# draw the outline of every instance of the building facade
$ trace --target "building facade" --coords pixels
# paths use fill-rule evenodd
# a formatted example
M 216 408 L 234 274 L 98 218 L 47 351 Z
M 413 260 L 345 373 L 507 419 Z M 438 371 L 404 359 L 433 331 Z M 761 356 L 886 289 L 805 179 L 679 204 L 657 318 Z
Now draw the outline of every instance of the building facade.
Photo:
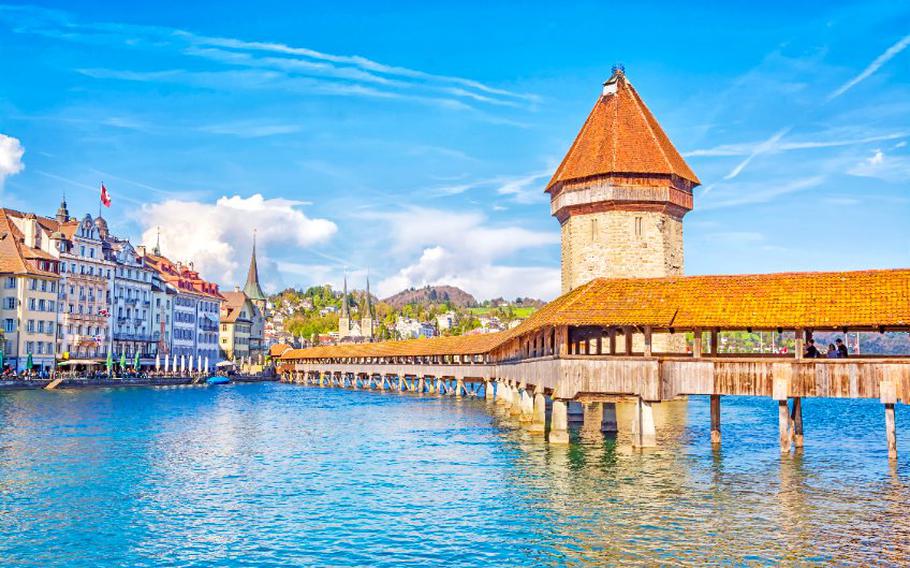
M 55 347 L 59 330 L 59 305 L 57 299 L 60 284 L 59 261 L 39 247 L 28 246 L 35 243 L 33 234 L 30 239 L 22 232 L 7 214 L 7 210 L 0 210 L 0 324 L 2 328 L 0 350 L 3 354 L 3 366 L 19 371 L 24 370 L 31 354 L 33 368 L 51 370 L 55 363 Z
M 156 272 L 164 290 L 154 291 L 155 306 L 152 325 L 157 326 L 159 332 L 171 336 L 167 351 L 171 358 L 191 359 L 197 362 L 208 360 L 210 367 L 219 361 L 218 322 L 223 297 L 216 284 L 203 280 L 191 264 L 174 263 L 162 255 L 157 245 L 151 252 L 144 248 L 138 249 L 145 265 Z
M 253 320 L 258 311 L 257 307 L 244 292 L 238 289 L 237 291 L 223 293 L 226 301 L 222 303 L 221 310 L 219 340 L 219 345 L 222 359 L 236 361 L 251 358 L 251 336 L 253 332 Z
M 154 271 L 146 267 L 143 259 L 129 241 L 117 239 L 109 236 L 105 241 L 105 253 L 115 264 L 112 295 L 111 299 L 112 345 L 115 358 L 122 354 L 131 360 L 138 351 L 140 359 L 153 360 L 158 352 L 158 345 L 153 324 L 153 304 L 152 291 Z

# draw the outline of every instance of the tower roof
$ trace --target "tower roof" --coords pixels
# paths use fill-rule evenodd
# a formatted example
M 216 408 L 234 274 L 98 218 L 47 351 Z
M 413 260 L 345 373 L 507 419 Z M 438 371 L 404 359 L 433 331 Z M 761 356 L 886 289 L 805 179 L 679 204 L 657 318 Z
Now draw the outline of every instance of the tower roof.
M 639 174 L 677 176 L 698 185 L 700 181 L 675 148 L 657 121 L 626 77 L 622 69 L 617 69 L 608 81 L 604 83 L 603 91 L 572 145 L 547 186 L 547 191 L 551 192 L 562 183 L 604 176 Z
M 246 283 L 243 290 L 250 299 L 255 300 L 265 300 L 267 299 L 260 285 L 259 280 L 256 256 L 256 238 L 254 233 L 251 258 Z

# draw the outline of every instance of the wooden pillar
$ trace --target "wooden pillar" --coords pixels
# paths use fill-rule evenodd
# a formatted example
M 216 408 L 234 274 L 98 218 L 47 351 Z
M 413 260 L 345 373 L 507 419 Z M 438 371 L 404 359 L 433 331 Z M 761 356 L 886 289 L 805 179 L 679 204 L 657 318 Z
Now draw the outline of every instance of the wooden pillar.
M 885 414 L 886 438 L 888 450 L 888 458 L 891 460 L 897 460 L 897 455 L 896 426 L 895 419 L 895 405 L 897 397 L 897 393 L 896 384 L 888 379 L 880 382 L 880 400 L 884 404 Z
M 696 329 L 694 333 L 693 346 L 693 358 L 701 358 L 702 354 L 702 332 L 700 329 Z
M 562 356 L 568 355 L 569 345 L 569 341 L 568 326 L 561 326 L 557 328 L 557 353 L 559 357 L 564 357 Z
M 713 329 L 710 333 L 710 344 L 711 354 L 714 358 L 719 355 L 719 329 Z
M 721 440 L 721 416 L 720 395 L 710 395 L 710 409 L 711 431 L 711 440 L 712 444 L 720 444 Z
M 650 326 L 645 326 L 644 331 L 644 357 L 652 357 L 652 330 Z
M 656 446 L 656 432 L 652 404 L 639 397 L 636 410 L 633 417 L 633 447 L 652 447 Z
M 632 353 L 633 338 L 632 327 L 624 327 L 625 352 L 626 355 L 631 355 Z
M 566 401 L 553 398 L 552 402 L 551 419 L 551 423 L 548 440 L 552 444 L 569 444 L 567 405 Z
M 783 399 L 784 400 L 778 400 L 779 420 L 779 434 L 780 450 L 782 454 L 789 453 L 791 448 L 790 419 L 787 400 Z
M 803 426 L 801 404 L 801 397 L 794 397 L 791 413 L 792 429 L 792 440 L 795 448 L 803 448 Z
M 616 333 L 617 331 L 615 327 L 610 327 L 609 332 L 609 351 L 610 355 L 616 355 Z
M 795 329 L 795 359 L 802 359 L 805 349 L 804 334 L 804 330 L 800 329 Z

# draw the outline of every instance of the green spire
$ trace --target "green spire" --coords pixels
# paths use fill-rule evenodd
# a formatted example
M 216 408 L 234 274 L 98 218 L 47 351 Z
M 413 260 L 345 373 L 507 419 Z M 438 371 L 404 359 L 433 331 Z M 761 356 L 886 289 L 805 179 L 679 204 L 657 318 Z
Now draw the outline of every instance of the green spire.
M 253 238 L 253 245 L 251 259 L 246 283 L 243 290 L 247 297 L 253 300 L 265 300 L 267 299 L 260 285 L 259 280 L 257 263 L 256 258 L 256 233 L 254 229 Z

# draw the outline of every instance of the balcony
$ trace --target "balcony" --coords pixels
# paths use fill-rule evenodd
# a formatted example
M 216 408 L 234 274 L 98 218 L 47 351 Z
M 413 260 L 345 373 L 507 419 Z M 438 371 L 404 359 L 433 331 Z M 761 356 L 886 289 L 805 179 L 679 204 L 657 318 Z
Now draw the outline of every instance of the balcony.
M 135 341 L 150 342 L 156 340 L 148 334 L 139 333 L 135 333 L 113 332 L 113 339 L 116 341 Z

